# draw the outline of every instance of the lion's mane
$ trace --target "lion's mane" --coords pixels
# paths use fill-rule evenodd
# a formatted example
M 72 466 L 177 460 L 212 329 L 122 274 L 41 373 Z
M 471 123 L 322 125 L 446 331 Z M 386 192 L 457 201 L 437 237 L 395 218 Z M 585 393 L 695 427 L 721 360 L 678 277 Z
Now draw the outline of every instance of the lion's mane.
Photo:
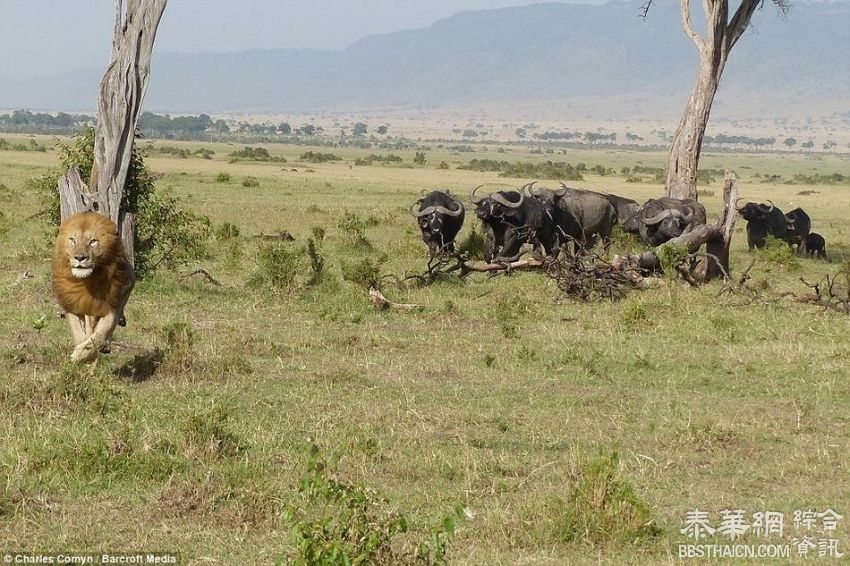
M 59 305 L 67 312 L 82 316 L 102 317 L 120 308 L 122 298 L 134 281 L 133 269 L 126 256 L 115 223 L 105 216 L 92 212 L 82 212 L 70 216 L 61 224 L 55 245 L 52 269 L 53 281 L 53 291 Z M 97 248 L 90 250 L 93 261 L 93 270 L 88 277 L 78 278 L 73 275 L 71 269 L 71 259 L 72 248 L 68 246 L 69 238 L 81 239 L 85 234 L 98 240 Z

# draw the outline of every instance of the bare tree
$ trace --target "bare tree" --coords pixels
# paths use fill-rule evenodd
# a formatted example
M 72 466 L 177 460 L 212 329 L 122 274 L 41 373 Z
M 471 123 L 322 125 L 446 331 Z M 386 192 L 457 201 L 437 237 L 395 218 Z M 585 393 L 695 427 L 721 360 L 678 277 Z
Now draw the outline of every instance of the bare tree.
M 763 5 L 764 0 L 742 0 L 730 19 L 729 0 L 702 0 L 706 19 L 706 30 L 702 36 L 692 26 L 690 0 L 680 0 L 680 5 L 683 28 L 698 49 L 700 61 L 697 79 L 675 132 L 668 157 L 666 187 L 668 195 L 677 198 L 697 198 L 696 185 L 697 170 L 703 138 L 709 118 L 713 101 L 730 52 L 749 25 L 754 12 Z M 782 14 L 786 14 L 789 6 L 786 0 L 772 0 Z M 643 6 L 643 16 L 645 17 L 654 0 L 648 0 Z
M 155 36 L 167 0 L 128 0 L 125 7 L 123 0 L 115 0 L 115 21 L 113 36 L 111 61 L 101 81 L 98 99 L 98 111 L 95 135 L 94 164 L 88 186 L 75 168 L 59 179 L 59 186 L 62 220 L 73 213 L 89 210 L 101 213 L 117 223 L 128 258 L 133 262 L 134 220 L 132 215 L 121 209 L 135 135 L 141 107 L 149 83 L 150 64 Z

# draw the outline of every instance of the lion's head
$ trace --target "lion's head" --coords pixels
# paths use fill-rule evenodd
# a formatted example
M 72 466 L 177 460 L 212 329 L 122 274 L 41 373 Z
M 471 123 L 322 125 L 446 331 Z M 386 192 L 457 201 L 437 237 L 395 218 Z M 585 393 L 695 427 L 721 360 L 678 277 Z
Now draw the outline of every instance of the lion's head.
M 126 257 L 116 224 L 105 216 L 92 212 L 82 212 L 70 216 L 61 224 L 55 244 L 53 263 L 53 289 L 60 306 L 67 311 L 78 315 L 103 316 L 108 312 L 117 309 L 131 287 L 134 279 L 132 266 Z
M 79 279 L 87 278 L 101 265 L 112 262 L 116 255 L 116 247 L 120 249 L 121 245 L 116 224 L 103 215 L 91 212 L 84 212 L 70 216 L 62 223 L 56 244 L 56 252 L 64 257 L 73 276 Z

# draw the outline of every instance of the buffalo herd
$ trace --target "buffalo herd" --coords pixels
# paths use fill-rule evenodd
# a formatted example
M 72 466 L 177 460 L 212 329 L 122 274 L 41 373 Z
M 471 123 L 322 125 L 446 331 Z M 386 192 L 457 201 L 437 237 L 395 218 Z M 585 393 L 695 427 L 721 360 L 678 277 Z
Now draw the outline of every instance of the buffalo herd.
M 563 244 L 572 243 L 574 251 L 591 249 L 599 239 L 607 249 L 614 226 L 619 225 L 623 231 L 637 235 L 645 245 L 658 246 L 706 222 L 706 208 L 695 200 L 666 197 L 649 199 L 642 206 L 632 199 L 616 195 L 572 188 L 561 183 L 561 189 L 535 188 L 536 182 L 530 182 L 519 189 L 480 193 L 482 185 L 473 190 L 470 197 L 477 218 L 481 221 L 486 238 L 483 255 L 488 262 L 511 262 L 519 258 L 524 244 L 530 245 L 536 256 L 556 257 Z M 806 253 L 826 258 L 824 237 L 811 231 L 811 218 L 799 207 L 785 214 L 769 200 L 768 204 L 749 202 L 740 207 L 735 203 L 737 212 L 747 221 L 747 242 L 750 250 L 763 247 L 768 236 L 783 240 L 799 254 Z M 410 214 L 417 218 L 422 237 L 432 255 L 449 254 L 455 252 L 455 239 L 464 222 L 465 210 L 460 200 L 447 191 L 433 191 L 419 199 L 410 207 Z

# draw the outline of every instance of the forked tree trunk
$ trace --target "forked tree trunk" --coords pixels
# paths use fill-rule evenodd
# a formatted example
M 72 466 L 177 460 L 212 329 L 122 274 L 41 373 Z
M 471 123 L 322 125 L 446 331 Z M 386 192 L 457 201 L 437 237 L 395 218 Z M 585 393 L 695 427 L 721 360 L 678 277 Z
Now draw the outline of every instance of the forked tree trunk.
M 666 191 L 670 197 L 697 199 L 696 179 L 701 148 L 715 95 L 730 51 L 748 26 L 755 10 L 763 0 L 742 0 L 733 17 L 729 19 L 728 0 L 702 0 L 706 19 L 706 31 L 703 36 L 694 31 L 691 21 L 690 0 L 680 0 L 680 6 L 683 28 L 697 48 L 700 60 L 699 70 L 696 82 L 673 137 L 667 163 Z M 772 0 L 783 13 L 787 10 L 786 0 Z M 649 0 L 647 8 L 653 1 Z
M 73 213 L 88 210 L 104 214 L 117 223 L 128 256 L 133 262 L 134 236 L 134 217 L 121 207 L 140 110 L 148 85 L 152 52 L 157 29 L 167 0 L 128 0 L 125 11 L 123 0 L 115 0 L 116 14 L 111 61 L 101 82 L 98 99 L 98 108 L 92 176 L 87 185 L 74 168 L 59 180 L 59 187 L 62 219 Z

